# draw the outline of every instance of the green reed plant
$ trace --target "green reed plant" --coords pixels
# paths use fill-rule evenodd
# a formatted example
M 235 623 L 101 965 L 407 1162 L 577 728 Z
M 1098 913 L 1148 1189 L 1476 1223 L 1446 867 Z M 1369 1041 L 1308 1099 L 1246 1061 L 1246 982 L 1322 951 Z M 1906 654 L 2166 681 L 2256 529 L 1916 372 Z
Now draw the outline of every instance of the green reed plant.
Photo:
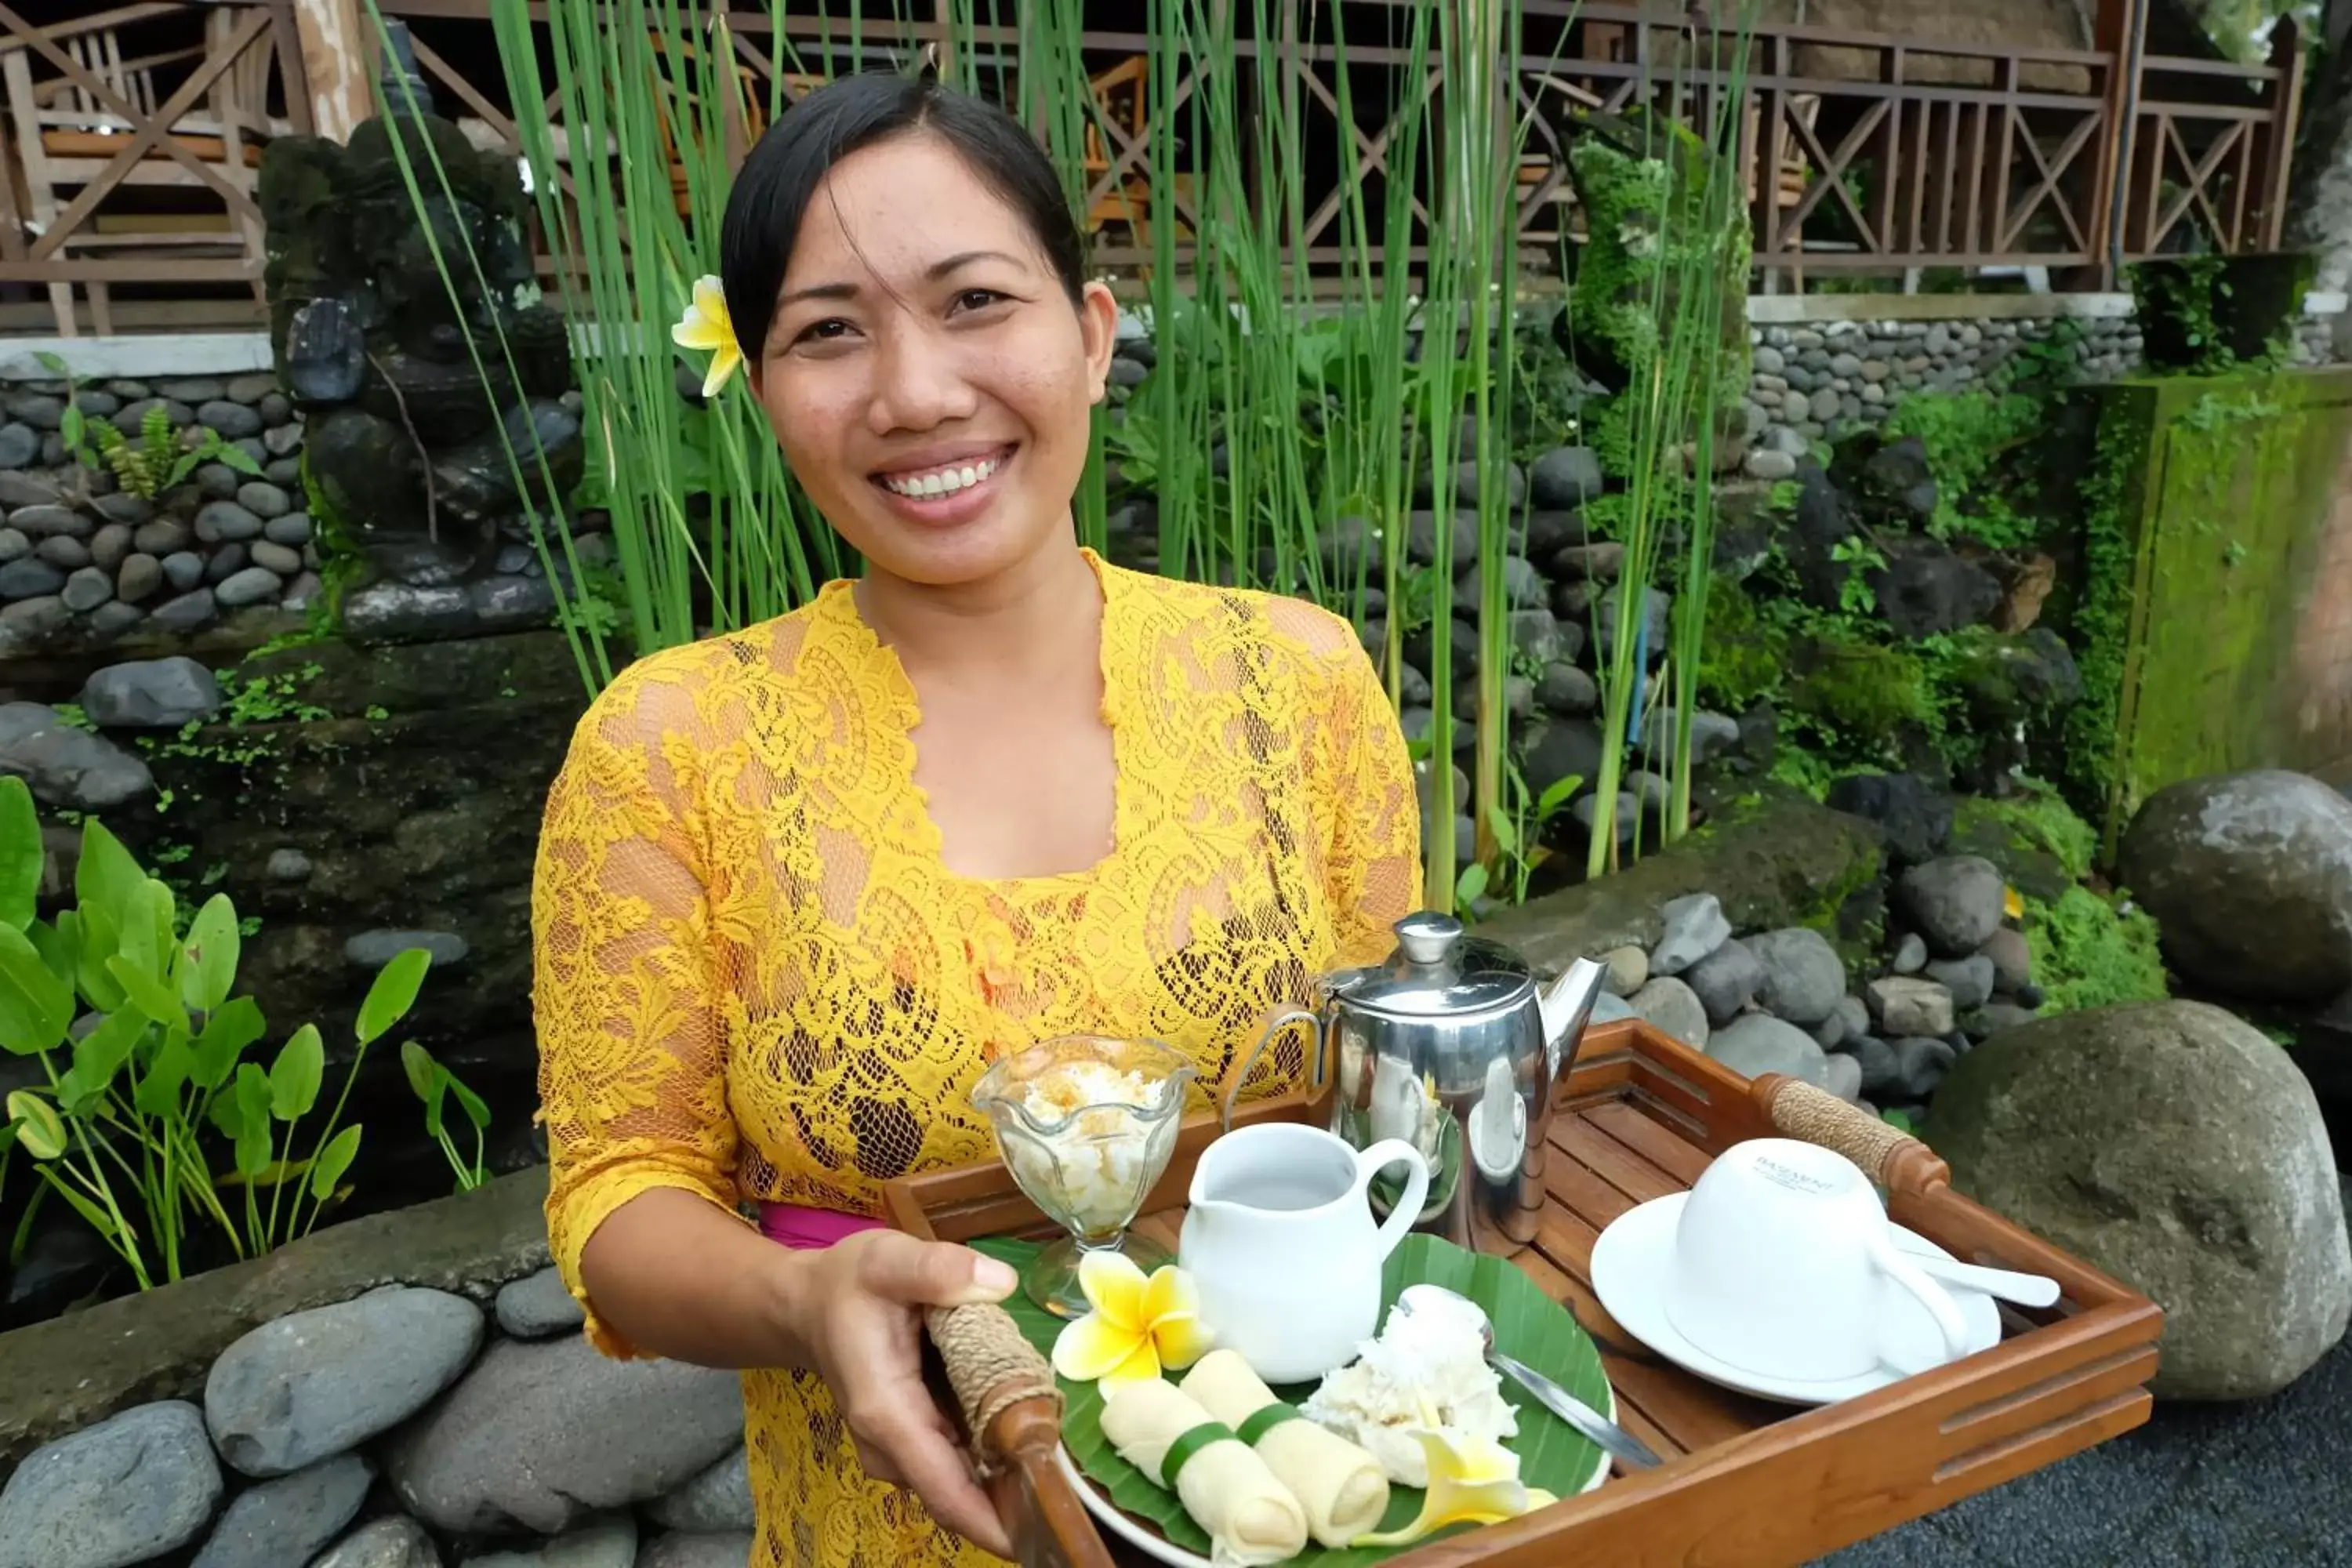
M 1642 743 L 1666 691 L 1673 692 L 1674 726 L 1664 750 L 1669 798 L 1664 834 L 1671 840 L 1689 829 L 1694 715 L 1713 550 L 1713 480 L 1719 421 L 1745 379 L 1745 321 L 1728 321 L 1748 272 L 1743 167 L 1737 153 L 1751 23 L 1743 19 L 1732 42 L 1711 31 L 1675 57 L 1669 77 L 1647 94 L 1652 102 L 1608 121 L 1609 134 L 1582 136 L 1570 155 L 1597 231 L 1592 243 L 1612 265 L 1590 268 L 1571 306 L 1571 322 L 1609 343 L 1627 378 L 1601 420 L 1601 453 L 1626 481 L 1612 520 L 1625 551 L 1612 611 L 1596 623 L 1602 745 L 1586 875 L 1594 878 L 1617 866 L 1622 836 L 1616 816 L 1628 752 Z M 1642 628 L 1650 594 L 1662 578 L 1678 587 L 1663 668 L 1654 676 Z M 1697 126 L 1676 121 L 1671 111 L 1696 101 Z
M 234 994 L 241 941 L 236 912 L 226 895 L 214 895 L 181 928 L 171 887 L 147 875 L 120 841 L 95 818 L 85 822 L 76 868 L 76 905 L 46 922 L 36 912 L 44 854 L 37 811 L 23 779 L 0 775 L 0 1047 L 38 1062 L 44 1081 L 6 1097 L 7 1141 L 31 1159 L 44 1187 L 71 1206 L 129 1266 L 141 1289 L 182 1277 L 192 1226 L 215 1228 L 238 1258 L 257 1256 L 309 1232 L 329 1205 L 349 1195 L 342 1181 L 360 1148 L 362 1128 L 341 1122 L 365 1048 L 412 1007 L 430 959 L 421 949 L 399 954 L 376 975 L 356 1017 L 356 1049 L 335 1102 L 321 1123 L 308 1124 L 324 1085 L 324 1045 L 315 1026 L 303 1025 L 280 1047 L 267 1068 L 245 1054 L 264 1037 L 267 1022 L 251 997 Z M 230 1143 L 230 1165 L 216 1173 L 203 1137 L 208 1128 Z
M 1517 362 L 1514 172 L 1529 124 L 1513 110 L 1519 5 L 1292 8 L 1276 0 L 1151 0 L 1147 12 L 1150 117 L 1138 168 L 1156 192 L 1148 265 L 1133 301 L 1153 341 L 1156 367 L 1121 410 L 1097 409 L 1092 458 L 1073 505 L 1080 539 L 1103 548 L 1111 480 L 1156 500 L 1158 570 L 1172 575 L 1305 595 L 1362 621 L 1379 595 L 1381 631 L 1368 636 L 1393 700 L 1402 700 L 1407 640 L 1429 642 L 1427 897 L 1452 906 L 1465 847 L 1496 889 L 1526 847 L 1509 778 L 1508 685 L 1514 653 L 1506 569 L 1521 529 L 1502 488 Z M 542 118 L 522 116 L 526 150 L 566 310 L 577 326 L 596 498 L 611 508 L 631 640 L 639 651 L 786 609 L 849 563 L 798 493 L 740 378 L 693 407 L 675 384 L 708 363 L 662 335 L 714 267 L 730 153 L 750 120 L 782 110 L 779 83 L 743 87 L 723 21 L 673 0 L 555 0 L 545 15 L 546 58 L 521 0 L 495 0 L 494 16 L 514 101 L 555 98 L 572 152 L 562 159 Z M 964 87 L 1003 91 L 1055 157 L 1075 208 L 1087 196 L 1087 133 L 1118 150 L 1089 81 L 1083 0 L 1028 0 L 1018 7 L 951 0 L 943 9 L 946 71 Z M 1331 77 L 1343 123 L 1392 123 L 1381 178 L 1343 155 L 1334 235 L 1340 260 L 1318 279 L 1299 262 L 1311 201 L 1304 156 L 1315 114 L 1288 58 L 1322 25 L 1340 67 Z M 1624 395 L 1631 444 L 1659 457 L 1683 445 L 1704 305 L 1653 279 L 1660 347 L 1650 386 Z M 825 73 L 834 44 L 893 43 L 911 61 L 912 23 L 819 12 L 818 47 L 785 29 L 786 5 L 771 0 L 766 37 L 781 70 Z M 1457 526 L 1476 530 L 1475 679 L 1456 680 L 1453 552 Z M 1668 567 L 1669 518 L 1711 509 L 1654 483 L 1625 509 L 1648 539 L 1640 583 Z M 1615 766 L 1601 788 L 1612 806 L 1639 671 L 1606 669 Z M 1473 802 L 1455 802 L 1451 753 L 1458 695 L 1474 710 Z M 1393 50 L 1385 102 L 1366 103 L 1348 51 L 1369 44 Z M 1408 556 L 1412 493 L 1429 476 L 1434 570 Z M 1677 637 L 1697 637 L 1704 574 L 1677 619 Z M 1687 774 L 1687 700 L 1676 701 L 1678 773 Z M 592 622 L 567 572 L 567 625 Z M 1473 846 L 1453 842 L 1462 804 L 1475 825 Z M 1468 507 L 1455 507 L 1465 461 L 1478 479 Z M 472 262 L 452 255 L 443 268 L 455 288 Z M 559 518 L 546 531 L 551 550 L 570 549 Z M 428 155 L 412 191 L 434 189 Z M 583 656 L 593 688 L 610 669 Z M 1607 812 L 1595 843 L 1615 843 Z M 1675 794 L 1686 823 L 1687 777 Z

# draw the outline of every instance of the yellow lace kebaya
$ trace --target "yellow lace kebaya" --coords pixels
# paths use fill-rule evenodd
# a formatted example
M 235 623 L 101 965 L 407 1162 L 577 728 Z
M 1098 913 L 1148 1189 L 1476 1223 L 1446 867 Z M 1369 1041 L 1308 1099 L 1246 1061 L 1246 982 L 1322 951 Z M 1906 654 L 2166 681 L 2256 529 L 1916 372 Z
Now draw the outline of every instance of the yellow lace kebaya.
M 968 1094 L 990 1061 L 1040 1039 L 1075 1031 L 1156 1037 L 1190 1054 L 1201 1071 L 1195 1110 L 1223 1092 L 1270 1007 L 1306 1002 L 1312 977 L 1331 965 L 1377 961 L 1419 896 L 1419 813 L 1406 747 L 1369 660 L 1347 622 L 1300 602 L 1135 574 L 1087 555 L 1104 595 L 1101 659 L 1117 765 L 1115 843 L 1082 873 L 984 881 L 949 871 L 914 773 L 918 699 L 895 655 L 863 624 L 846 582 L 831 584 L 807 606 L 754 628 L 653 654 L 625 669 L 583 717 L 548 803 L 534 882 L 535 1005 L 552 1171 L 548 1212 L 553 1254 L 606 1354 L 638 1353 L 595 1314 L 579 1279 L 583 1245 L 607 1215 L 651 1187 L 680 1187 L 732 1211 L 750 1202 L 877 1215 L 883 1180 L 993 1158 L 992 1134 Z M 992 1560 L 934 1526 L 911 1496 L 866 1479 L 825 1386 L 811 1373 L 756 1370 L 744 1374 L 750 1473 L 761 1521 L 754 1568 L 902 1568 Z M 1245 1098 L 1295 1083 L 1303 1060 L 1295 1043 L 1254 1071 Z

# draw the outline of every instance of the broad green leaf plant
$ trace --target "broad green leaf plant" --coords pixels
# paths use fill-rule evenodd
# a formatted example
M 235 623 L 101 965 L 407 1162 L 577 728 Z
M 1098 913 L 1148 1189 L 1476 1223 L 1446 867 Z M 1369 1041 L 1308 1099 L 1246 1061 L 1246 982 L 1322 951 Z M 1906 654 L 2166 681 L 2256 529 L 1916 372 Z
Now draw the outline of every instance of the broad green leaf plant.
M 75 877 L 75 905 L 48 923 L 37 915 L 44 852 L 35 803 L 22 778 L 0 775 L 0 1049 L 39 1060 L 47 1081 L 7 1096 L 0 1160 L 21 1149 L 44 1185 L 89 1222 L 129 1267 L 142 1289 L 182 1278 L 194 1233 L 214 1227 L 238 1258 L 257 1256 L 310 1231 L 327 1208 L 349 1196 L 344 1181 L 360 1147 L 362 1128 L 341 1123 L 352 1082 L 369 1045 L 396 1026 L 414 1005 L 430 960 L 421 949 L 399 953 L 378 973 L 357 1016 L 355 1054 L 324 1121 L 312 1121 L 325 1083 L 325 1042 L 307 1023 L 285 1041 L 267 1068 L 247 1053 L 266 1037 L 266 1019 L 251 997 L 234 994 L 240 945 L 238 916 L 227 896 L 215 894 L 179 930 L 173 890 L 148 874 L 102 823 L 86 821 Z M 209 1128 L 229 1144 L 229 1167 L 216 1172 L 200 1135 Z

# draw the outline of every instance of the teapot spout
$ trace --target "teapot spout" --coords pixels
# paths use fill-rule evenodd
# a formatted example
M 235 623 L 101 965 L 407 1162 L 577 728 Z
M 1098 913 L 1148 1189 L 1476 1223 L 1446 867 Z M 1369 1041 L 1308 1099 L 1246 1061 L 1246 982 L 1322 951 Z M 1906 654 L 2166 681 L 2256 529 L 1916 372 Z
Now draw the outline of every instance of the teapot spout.
M 1580 958 L 1572 962 L 1549 985 L 1538 992 L 1538 1005 L 1549 1056 L 1556 1065 L 1552 1073 L 1555 1082 L 1564 1067 L 1574 1059 L 1576 1047 L 1590 1019 L 1606 975 L 1606 968 L 1590 958 Z

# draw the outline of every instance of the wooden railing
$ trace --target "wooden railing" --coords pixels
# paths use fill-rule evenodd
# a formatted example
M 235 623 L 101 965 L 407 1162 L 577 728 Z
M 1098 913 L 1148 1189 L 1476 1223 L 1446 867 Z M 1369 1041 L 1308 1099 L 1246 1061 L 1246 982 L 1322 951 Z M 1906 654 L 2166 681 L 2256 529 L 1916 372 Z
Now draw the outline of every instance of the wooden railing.
M 1578 113 L 1648 102 L 1695 123 L 1717 122 L 1730 102 L 1752 218 L 1755 265 L 1767 284 L 1816 271 L 1898 273 L 1925 268 L 2048 268 L 2063 287 L 2111 287 L 2121 263 L 2192 245 L 2236 252 L 2277 247 L 2302 73 L 2293 24 L 2279 26 L 2271 65 L 2253 68 L 2109 49 L 2008 48 L 1777 26 L 1741 40 L 1675 12 L 1567 0 L 1521 0 L 1528 30 L 1502 73 L 1512 97 L 1496 116 L 1528 123 L 1511 237 L 1538 265 L 1582 235 L 1565 154 Z M 310 125 L 293 12 L 331 0 L 142 0 L 73 22 L 29 26 L 0 0 L 0 133 L 16 189 L 0 191 L 0 330 L 108 330 L 121 293 L 228 285 L 257 299 L 262 256 L 252 177 L 267 138 Z M 1239 45 L 1244 59 L 1272 53 L 1301 104 L 1328 118 L 1332 153 L 1315 169 L 1295 263 L 1326 273 L 1347 254 L 1338 241 L 1345 168 L 1382 174 L 1393 132 L 1361 72 L 1401 74 L 1410 57 L 1380 40 L 1407 0 L 1327 0 L 1322 7 L 1271 6 L 1279 32 Z M 1142 36 L 1097 30 L 1081 38 L 1105 121 L 1086 148 L 1085 211 L 1098 267 L 1120 274 L 1151 263 L 1155 224 L 1174 225 L 1180 269 L 1197 227 L 1192 181 L 1154 190 L 1145 157 L 1156 116 L 1173 111 L 1198 79 L 1199 62 L 1181 61 L 1173 105 L 1148 102 L 1134 61 L 1155 46 Z M 446 111 L 479 142 L 519 151 L 514 109 L 489 39 L 488 0 L 379 0 L 383 13 L 409 22 L 416 61 Z M 810 62 L 843 53 L 842 0 L 796 0 L 790 7 L 729 10 L 724 29 L 751 102 L 791 101 L 814 79 Z M 1044 120 L 1021 96 L 1014 29 L 987 26 L 958 39 L 938 20 L 864 25 L 866 65 L 929 45 L 989 59 L 982 83 Z M 1341 126 L 1329 12 L 1345 6 L 1358 123 Z M 1416 204 L 1404 259 L 1420 261 L 1429 214 Z M 129 197 L 151 185 L 177 190 L 182 211 Z M 729 124 L 727 155 L 739 159 L 759 124 Z M 32 321 L 24 295 L 47 288 L 49 326 Z
M 116 290 L 164 297 L 165 315 L 144 300 L 120 313 L 148 316 L 147 324 L 186 325 L 186 292 L 222 285 L 247 315 L 261 299 L 263 223 L 255 198 L 260 153 L 273 136 L 309 131 L 310 106 L 290 0 L 142 0 L 66 20 L 36 25 L 0 0 L 0 90 L 5 90 L 5 182 L 0 182 L 0 286 L 16 298 L 0 308 L 30 329 L 76 336 L 85 322 L 102 334 L 117 328 Z

